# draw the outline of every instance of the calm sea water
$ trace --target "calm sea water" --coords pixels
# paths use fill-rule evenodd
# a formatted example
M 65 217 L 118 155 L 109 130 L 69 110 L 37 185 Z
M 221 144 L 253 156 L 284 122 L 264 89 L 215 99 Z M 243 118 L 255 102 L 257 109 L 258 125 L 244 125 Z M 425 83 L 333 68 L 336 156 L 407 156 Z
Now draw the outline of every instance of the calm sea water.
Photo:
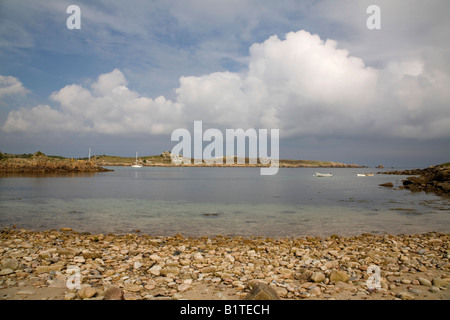
M 156 236 L 166 236 L 180 233 L 186 236 L 201 236 L 228 235 L 286 237 L 310 235 L 355 235 L 368 232 L 382 234 L 419 233 L 431 231 L 450 232 L 450 200 L 430 194 L 380 187 L 379 183 L 390 182 L 400 186 L 405 176 L 377 175 L 370 177 L 356 177 L 357 172 L 374 172 L 374 169 L 349 169 L 281 168 L 276 176 L 261 176 L 258 168 L 226 168 L 146 167 L 137 169 L 129 167 L 114 167 L 115 172 L 49 177 L 0 177 L 0 227 L 13 226 L 36 230 L 70 227 L 79 232 L 104 233 L 111 232 L 124 233 L 136 230 Z M 332 178 L 312 177 L 316 171 L 334 173 Z

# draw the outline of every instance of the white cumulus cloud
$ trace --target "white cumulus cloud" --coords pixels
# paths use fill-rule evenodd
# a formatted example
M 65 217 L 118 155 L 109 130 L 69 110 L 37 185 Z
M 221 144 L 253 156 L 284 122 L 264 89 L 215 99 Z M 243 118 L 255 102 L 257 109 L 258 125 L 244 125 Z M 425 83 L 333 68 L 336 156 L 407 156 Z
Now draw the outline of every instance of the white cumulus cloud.
M 47 105 L 41 105 L 28 109 L 22 108 L 10 113 L 3 127 L 6 132 L 29 131 L 33 132 L 44 131 L 64 131 L 85 133 L 92 132 L 106 134 L 132 134 L 136 133 L 149 134 L 158 134 L 168 132 L 181 113 L 182 107 L 178 104 L 167 100 L 162 96 L 155 99 L 144 97 L 126 87 L 125 77 L 120 70 L 116 69 L 109 73 L 100 75 L 97 81 L 92 84 L 90 88 L 86 88 L 79 85 L 69 85 L 54 93 L 49 98 L 59 104 L 60 108 L 53 108 Z
M 7 95 L 24 94 L 28 93 L 27 92 L 22 83 L 16 78 L 12 76 L 6 76 L 0 75 L 0 98 Z
M 331 39 L 325 40 L 306 31 L 289 32 L 283 39 L 273 36 L 261 43 L 255 43 L 250 48 L 248 68 L 241 72 L 217 72 L 196 76 L 185 76 L 180 78 L 180 84 L 172 101 L 161 96 L 154 99 L 143 96 L 129 88 L 124 74 L 118 69 L 102 75 L 89 87 L 73 84 L 67 86 L 49 96 L 56 106 L 41 105 L 27 109 L 23 108 L 11 112 L 3 126 L 5 132 L 50 130 L 76 132 L 91 132 L 114 135 L 147 134 L 164 134 L 180 127 L 191 128 L 193 120 L 201 120 L 210 127 L 227 128 L 279 128 L 281 137 L 334 136 L 357 136 L 370 135 L 419 138 L 450 138 L 450 124 L 449 97 L 450 78 L 448 74 L 430 67 L 426 60 L 409 58 L 404 61 L 393 61 L 381 69 L 366 66 L 362 59 L 351 55 L 349 51 L 340 48 L 337 42 Z

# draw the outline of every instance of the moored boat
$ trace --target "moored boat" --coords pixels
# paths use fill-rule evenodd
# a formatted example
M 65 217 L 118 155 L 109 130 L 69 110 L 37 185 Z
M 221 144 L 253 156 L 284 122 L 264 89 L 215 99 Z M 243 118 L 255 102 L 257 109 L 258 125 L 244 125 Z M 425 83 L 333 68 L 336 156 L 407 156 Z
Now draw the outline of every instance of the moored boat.
M 334 175 L 331 173 L 322 173 L 316 172 L 314 176 L 319 177 L 331 177 Z
M 136 160 L 135 164 L 131 165 L 131 167 L 136 168 L 141 168 L 142 166 L 142 165 L 138 163 L 138 157 L 137 159 L 138 155 L 138 154 L 136 151 Z

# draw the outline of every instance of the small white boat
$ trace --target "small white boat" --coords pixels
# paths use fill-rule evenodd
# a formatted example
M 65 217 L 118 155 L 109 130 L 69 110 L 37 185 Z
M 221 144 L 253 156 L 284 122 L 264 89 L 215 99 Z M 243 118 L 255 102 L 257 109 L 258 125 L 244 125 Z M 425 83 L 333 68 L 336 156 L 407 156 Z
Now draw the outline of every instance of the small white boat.
M 131 167 L 136 168 L 140 168 L 143 166 L 139 164 L 138 165 L 138 161 L 137 158 L 138 154 L 136 151 L 136 161 L 134 165 L 131 165 Z
M 362 174 L 358 173 L 357 176 L 360 177 L 370 176 L 374 176 L 375 175 L 371 173 L 367 173 L 363 174 L 365 173 Z
M 314 176 L 319 177 L 331 177 L 334 175 L 331 173 L 322 173 L 316 172 Z

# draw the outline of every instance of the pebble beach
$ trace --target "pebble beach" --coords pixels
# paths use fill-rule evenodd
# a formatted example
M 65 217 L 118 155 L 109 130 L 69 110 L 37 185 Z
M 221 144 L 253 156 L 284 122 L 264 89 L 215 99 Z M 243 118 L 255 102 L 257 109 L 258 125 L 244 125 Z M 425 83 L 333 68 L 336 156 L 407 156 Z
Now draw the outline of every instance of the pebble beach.
M 231 300 L 252 299 L 249 295 L 256 284 L 262 284 L 274 292 L 274 299 L 301 300 L 449 300 L 450 266 L 449 234 L 431 233 L 408 235 L 379 235 L 367 234 L 351 237 L 333 235 L 328 237 L 308 236 L 301 238 L 251 238 L 215 236 L 211 237 L 185 238 L 180 234 L 169 237 L 155 237 L 139 233 L 119 234 L 97 234 L 79 233 L 69 228 L 45 231 L 33 231 L 6 227 L 0 231 L 0 300 L 77 300 L 81 299 L 104 300 L 118 299 L 131 300 Z M 378 271 L 378 284 L 376 288 L 367 286 L 369 278 L 374 276 L 373 269 Z M 271 298 L 266 295 L 252 297 L 256 299 Z

